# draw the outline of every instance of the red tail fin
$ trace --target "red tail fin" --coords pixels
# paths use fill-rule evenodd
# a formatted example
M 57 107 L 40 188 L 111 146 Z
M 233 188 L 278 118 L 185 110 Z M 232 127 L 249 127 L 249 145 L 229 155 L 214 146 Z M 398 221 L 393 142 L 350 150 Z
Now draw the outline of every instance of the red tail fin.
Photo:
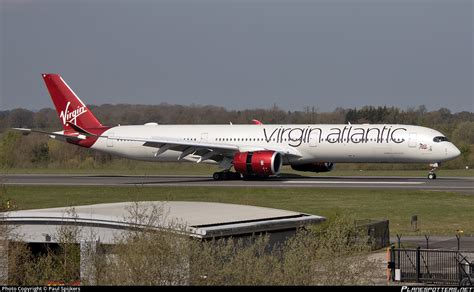
M 71 123 L 85 129 L 96 128 L 101 128 L 102 126 L 98 120 L 74 92 L 58 74 L 42 74 L 44 80 L 57 111 L 59 117 L 63 125 L 64 131 L 75 131 L 69 124 Z

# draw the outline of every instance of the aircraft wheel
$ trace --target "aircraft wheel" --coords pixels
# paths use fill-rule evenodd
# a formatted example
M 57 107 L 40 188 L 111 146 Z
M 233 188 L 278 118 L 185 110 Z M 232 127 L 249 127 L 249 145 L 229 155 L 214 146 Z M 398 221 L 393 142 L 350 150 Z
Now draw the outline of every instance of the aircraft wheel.
M 217 180 L 221 180 L 223 179 L 222 174 L 221 172 L 215 172 L 213 175 L 213 179 L 217 181 Z
M 436 179 L 436 174 L 434 173 L 429 173 L 428 175 L 428 179 L 432 180 Z
M 241 178 L 241 174 L 236 172 L 222 171 L 224 172 L 215 172 L 213 175 L 213 179 L 216 180 L 240 180 Z

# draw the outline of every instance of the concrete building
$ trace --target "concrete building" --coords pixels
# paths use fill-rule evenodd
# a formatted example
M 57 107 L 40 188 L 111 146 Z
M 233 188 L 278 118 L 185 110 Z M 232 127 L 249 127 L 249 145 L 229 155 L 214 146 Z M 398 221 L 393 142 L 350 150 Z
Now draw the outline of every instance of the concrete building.
M 66 226 L 77 226 L 80 233 L 78 237 L 82 248 L 90 250 L 90 243 L 114 244 L 116 237 L 127 230 L 139 228 L 148 228 L 165 229 L 203 240 L 215 238 L 231 237 L 235 238 L 264 233 L 269 234 L 271 243 L 281 242 L 296 232 L 297 228 L 307 224 L 318 224 L 325 220 L 324 217 L 277 209 L 243 205 L 203 202 L 156 201 L 136 203 L 129 202 L 28 210 L 16 211 L 3 214 L 0 218 L 6 223 L 13 227 L 12 238 L 18 236 L 31 245 L 58 244 L 58 228 Z M 82 256 L 81 261 L 81 270 L 87 268 L 87 256 Z M 6 261 L 7 252 L 0 261 Z

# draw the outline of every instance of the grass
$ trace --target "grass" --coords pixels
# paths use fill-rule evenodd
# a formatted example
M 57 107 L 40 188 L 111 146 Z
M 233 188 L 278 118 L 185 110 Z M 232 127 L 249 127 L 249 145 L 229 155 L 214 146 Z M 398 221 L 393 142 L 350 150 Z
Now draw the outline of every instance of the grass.
M 385 218 L 390 220 L 390 234 L 400 233 L 404 235 L 428 234 L 435 235 L 454 235 L 457 229 L 463 229 L 465 235 L 474 234 L 474 196 L 451 192 L 408 190 L 389 190 L 357 189 L 351 190 L 341 189 L 285 188 L 276 190 L 272 188 L 178 187 L 96 187 L 80 186 L 76 187 L 58 186 L 6 186 L 6 196 L 15 202 L 19 209 L 26 209 L 82 205 L 113 202 L 157 200 L 202 201 L 242 204 L 284 209 L 324 216 L 330 218 L 339 213 L 347 213 L 358 219 L 366 219 Z M 411 231 L 410 222 L 412 215 L 418 215 L 418 233 Z

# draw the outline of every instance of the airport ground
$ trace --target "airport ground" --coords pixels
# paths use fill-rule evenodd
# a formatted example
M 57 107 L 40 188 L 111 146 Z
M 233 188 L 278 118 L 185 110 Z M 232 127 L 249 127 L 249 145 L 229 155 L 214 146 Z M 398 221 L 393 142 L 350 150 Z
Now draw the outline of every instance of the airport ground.
M 155 168 L 109 169 L 56 169 L 10 169 L 0 173 L 1 193 L 18 209 L 26 209 L 93 204 L 111 202 L 160 200 L 177 201 L 201 201 L 243 204 L 291 210 L 324 216 L 330 220 L 337 214 L 343 214 L 355 219 L 389 219 L 391 242 L 396 244 L 395 235 L 401 234 L 404 247 L 424 246 L 424 235 L 430 235 L 432 245 L 453 249 L 455 236 L 460 230 L 464 231 L 462 242 L 469 244 L 461 247 L 471 249 L 474 244 L 474 213 L 471 208 L 474 204 L 474 192 L 465 189 L 474 188 L 473 173 L 471 169 L 449 170 L 438 170 L 439 179 L 433 185 L 425 178 L 426 170 L 377 170 L 337 169 L 333 172 L 303 176 L 308 174 L 294 172 L 286 167 L 284 176 L 290 181 L 296 180 L 303 181 L 312 180 L 319 183 L 308 183 L 306 187 L 299 187 L 276 180 L 259 186 L 245 184 L 250 182 L 239 181 L 237 186 L 210 186 L 215 182 L 209 179 L 216 167 L 205 165 L 184 165 L 170 164 Z M 379 250 L 370 254 L 369 258 L 381 267 L 372 280 L 376 285 L 399 285 L 386 280 L 386 250 Z M 46 178 L 44 184 L 5 184 L 8 176 L 32 178 Z M 367 182 L 356 186 L 339 184 L 336 182 L 349 180 Z M 421 184 L 405 185 L 405 183 L 424 182 L 433 188 L 416 188 Z M 443 191 L 441 185 L 447 181 L 453 187 L 453 191 Z M 418 215 L 416 231 L 411 223 L 412 215 Z M 173 181 L 173 177 L 177 182 L 170 185 L 152 183 L 159 181 Z M 63 185 L 55 185 L 47 182 L 61 182 L 61 176 L 68 181 Z M 114 180 L 121 182 L 116 185 L 100 185 Z M 192 185 L 194 180 L 202 181 L 208 185 Z M 337 183 L 329 185 L 319 184 L 323 181 L 333 181 Z M 281 187 L 276 188 L 270 185 L 280 183 Z M 462 189 L 456 191 L 454 187 L 463 185 Z M 94 183 L 90 185 L 84 181 L 89 179 Z M 85 185 L 74 185 L 80 180 Z M 19 173 L 32 175 L 15 175 Z M 389 185 L 382 184 L 390 181 Z
M 0 169 L 0 178 L 2 174 L 77 174 L 100 175 L 205 175 L 212 176 L 213 172 L 217 171 L 217 167 L 213 165 L 186 163 L 160 163 L 133 161 L 125 161 L 120 160 L 110 165 L 102 166 L 87 165 L 70 167 L 59 167 L 13 168 L 6 168 Z M 287 175 L 321 177 L 346 176 L 380 176 L 391 177 L 395 176 L 416 177 L 426 177 L 429 171 L 428 166 L 410 168 L 406 169 L 402 168 L 403 165 L 379 164 L 362 164 L 359 169 L 357 164 L 336 164 L 334 170 L 324 173 L 301 172 L 292 170 L 289 166 L 283 166 L 281 173 Z M 474 169 L 468 166 L 468 168 L 458 169 L 449 169 L 439 168 L 436 173 L 440 177 L 474 177 Z
M 352 189 L 315 187 L 307 188 L 286 187 L 277 189 L 269 187 L 219 187 L 147 186 L 135 184 L 130 186 L 76 186 L 72 185 L 58 186 L 34 185 L 27 186 L 15 185 L 3 185 L 4 197 L 11 199 L 18 209 L 26 209 L 93 204 L 111 202 L 138 201 L 152 201 L 156 200 L 165 201 L 201 201 L 243 204 L 283 209 L 324 216 L 330 218 L 337 214 L 345 214 L 358 219 L 371 219 L 384 218 L 390 221 L 390 234 L 417 235 L 422 236 L 426 234 L 435 235 L 454 236 L 458 230 L 463 230 L 464 236 L 474 236 L 474 213 L 471 208 L 474 204 L 474 196 L 466 193 L 409 189 L 394 189 L 362 188 Z M 417 230 L 414 230 L 411 221 L 413 215 L 417 215 Z
M 291 210 L 330 217 L 337 213 L 348 213 L 358 219 L 375 218 L 385 218 L 390 220 L 391 234 L 421 235 L 426 234 L 452 236 L 458 230 L 464 230 L 464 235 L 474 235 L 474 213 L 471 208 L 474 204 L 474 169 L 446 169 L 440 168 L 437 172 L 439 179 L 432 181 L 426 179 L 427 170 L 419 167 L 415 169 L 400 169 L 409 166 L 385 164 L 337 164 L 333 171 L 325 173 L 309 173 L 293 171 L 290 167 L 283 167 L 282 176 L 286 178 L 265 182 L 240 181 L 214 182 L 209 178 L 216 169 L 214 165 L 178 163 L 151 163 L 125 160 L 103 167 L 95 167 L 86 163 L 82 167 L 60 168 L 49 167 L 27 168 L 4 168 L 0 170 L 0 184 L 4 184 L 6 195 L 14 201 L 20 209 L 41 208 L 136 200 L 173 200 L 210 201 L 253 205 Z M 412 215 L 418 215 L 418 232 L 413 231 L 410 224 Z M 36 174 L 29 177 L 17 176 L 12 185 L 8 184 L 8 175 L 15 178 L 16 174 Z M 39 174 L 46 174 L 43 180 Z

